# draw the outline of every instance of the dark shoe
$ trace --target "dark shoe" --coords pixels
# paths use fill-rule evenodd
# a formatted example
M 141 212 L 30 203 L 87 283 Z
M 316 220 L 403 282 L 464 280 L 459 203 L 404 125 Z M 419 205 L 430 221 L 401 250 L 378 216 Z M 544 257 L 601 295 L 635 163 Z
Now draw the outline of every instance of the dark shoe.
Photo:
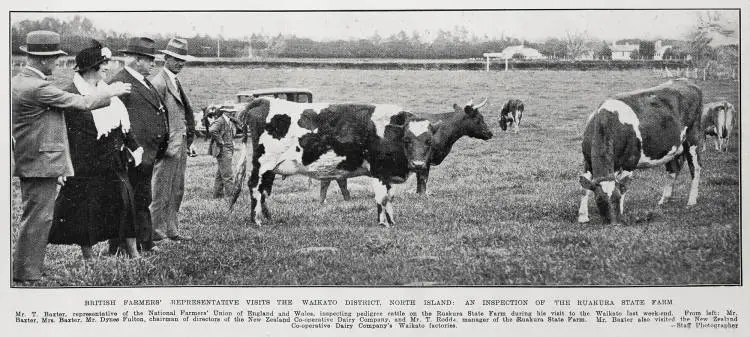
M 178 234 L 177 235 L 171 236 L 169 238 L 170 240 L 175 241 L 190 241 L 194 239 L 192 237 Z
M 156 242 L 157 241 L 161 241 L 167 238 L 167 237 L 160 236 L 154 235 L 152 239 L 152 241 Z

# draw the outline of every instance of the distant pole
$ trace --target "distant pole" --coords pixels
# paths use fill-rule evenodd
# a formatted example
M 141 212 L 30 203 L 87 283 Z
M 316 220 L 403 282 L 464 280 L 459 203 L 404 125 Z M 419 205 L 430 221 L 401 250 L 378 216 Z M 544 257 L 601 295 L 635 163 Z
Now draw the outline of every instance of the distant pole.
M 220 58 L 220 36 L 218 40 L 217 38 L 217 58 Z
M 505 71 L 508 71 L 509 66 L 508 65 L 508 58 L 505 58 Z
M 490 60 L 489 56 L 486 56 L 486 72 L 489 72 L 490 68 Z

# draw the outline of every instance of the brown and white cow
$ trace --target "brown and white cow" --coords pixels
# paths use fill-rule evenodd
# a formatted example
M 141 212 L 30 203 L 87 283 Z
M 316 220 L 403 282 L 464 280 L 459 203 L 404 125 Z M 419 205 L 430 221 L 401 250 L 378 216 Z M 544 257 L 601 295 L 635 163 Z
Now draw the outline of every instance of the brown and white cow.
M 663 189 L 663 195 L 657 204 L 661 205 L 670 198 L 683 162 L 687 159 L 692 179 L 687 205 L 694 205 L 697 200 L 701 166 L 697 149 L 702 140 L 700 122 L 702 106 L 702 92 L 698 87 L 683 79 L 670 81 L 656 87 L 615 96 L 604 101 L 588 119 L 582 142 L 582 149 L 584 160 L 584 173 L 578 178 L 585 192 L 581 200 L 578 215 L 578 222 L 585 223 L 589 221 L 588 198 L 594 196 L 600 214 L 606 223 L 618 223 L 623 212 L 624 198 L 632 172 L 636 169 L 665 165 L 672 179 Z
M 708 103 L 704 108 L 701 119 L 701 123 L 704 130 L 704 140 L 703 151 L 706 146 L 705 140 L 707 135 L 715 136 L 714 142 L 716 150 L 727 152 L 728 148 L 728 143 L 734 124 L 734 118 L 736 111 L 734 107 L 731 103 L 724 101 Z
M 252 101 L 240 115 L 252 138 L 252 169 L 248 183 L 251 194 L 251 213 L 254 224 L 261 225 L 260 213 L 270 219 L 266 204 L 276 173 L 285 176 L 300 174 L 316 179 L 339 179 L 365 175 L 370 176 L 377 204 L 379 224 L 387 227 L 394 224 L 392 184 L 405 182 L 411 170 L 419 169 L 426 164 L 430 154 L 428 143 L 431 137 L 428 121 L 414 119 L 413 115 L 394 105 L 300 103 L 270 98 L 259 98 Z M 236 191 L 232 205 L 240 192 Z
M 491 139 L 493 135 L 479 110 L 487 104 L 487 98 L 480 103 L 475 105 L 472 100 L 461 106 L 453 103 L 453 111 L 445 113 L 414 113 L 421 119 L 427 120 L 431 123 L 429 127 L 432 133 L 431 140 L 426 136 L 415 142 L 411 142 L 412 146 L 418 147 L 411 150 L 425 153 L 430 149 L 431 153 L 429 163 L 420 169 L 414 170 L 417 177 L 417 193 L 422 194 L 426 192 L 427 181 L 429 176 L 430 167 L 440 164 L 450 152 L 456 141 L 465 136 L 485 140 Z M 346 179 L 338 179 L 338 183 L 345 201 L 351 197 L 346 185 Z M 322 180 L 320 194 L 321 203 L 325 201 L 326 193 L 331 181 Z M 418 137 L 414 134 L 411 138 Z M 429 144 L 429 149 L 424 147 Z
M 523 102 L 517 99 L 509 99 L 504 105 L 501 112 L 499 123 L 503 131 L 506 131 L 509 126 L 513 126 L 514 133 L 518 134 L 520 124 L 524 110 L 524 106 Z

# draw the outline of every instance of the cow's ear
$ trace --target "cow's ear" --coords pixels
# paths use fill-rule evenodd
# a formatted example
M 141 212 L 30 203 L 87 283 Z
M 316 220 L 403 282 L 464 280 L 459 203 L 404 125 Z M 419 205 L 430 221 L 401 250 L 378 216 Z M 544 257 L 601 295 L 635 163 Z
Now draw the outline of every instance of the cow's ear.
M 429 129 L 430 133 L 435 134 L 433 133 L 437 132 L 438 128 L 437 126 L 432 124 L 431 122 L 428 126 L 428 131 Z
M 586 175 L 581 174 L 580 176 L 579 174 L 579 182 L 581 186 L 585 189 L 594 191 L 596 186 Z

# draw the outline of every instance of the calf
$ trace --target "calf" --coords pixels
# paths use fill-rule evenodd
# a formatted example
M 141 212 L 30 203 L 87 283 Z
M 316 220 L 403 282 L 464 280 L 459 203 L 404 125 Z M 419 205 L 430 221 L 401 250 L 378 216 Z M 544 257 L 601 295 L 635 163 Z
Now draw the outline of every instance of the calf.
M 430 166 L 440 164 L 450 152 L 454 143 L 464 136 L 485 140 L 491 139 L 493 135 L 479 110 L 487 104 L 487 98 L 482 103 L 475 105 L 470 101 L 462 107 L 454 103 L 452 112 L 434 114 L 428 113 L 414 114 L 420 118 L 430 122 L 429 129 L 432 136 L 428 138 L 424 132 L 422 138 L 409 143 L 418 148 L 413 148 L 412 151 L 421 151 L 425 153 L 429 150 L 423 146 L 429 145 L 431 152 L 428 163 L 420 169 L 415 169 L 417 180 L 417 193 L 422 194 L 426 192 L 426 187 L 429 174 Z M 345 201 L 351 197 L 346 185 L 346 179 L 338 179 L 338 183 Z M 322 180 L 320 194 L 321 203 L 325 201 L 327 189 L 331 181 Z M 412 139 L 420 137 L 412 134 Z
M 727 152 L 728 148 L 728 143 L 734 124 L 734 117 L 736 113 L 734 106 L 726 101 L 708 103 L 704 109 L 701 118 L 701 123 L 704 130 L 704 141 L 703 150 L 705 151 L 706 144 L 705 143 L 706 135 L 715 136 L 714 142 L 716 150 Z
M 585 192 L 581 200 L 578 215 L 578 222 L 585 223 L 589 221 L 588 198 L 594 194 L 599 212 L 605 222 L 614 224 L 619 223 L 623 210 L 625 192 L 633 170 L 665 164 L 672 179 L 664 188 L 659 204 L 663 204 L 671 195 L 683 162 L 687 159 L 692 179 L 687 205 L 694 205 L 697 200 L 701 168 L 697 149 L 701 141 L 700 117 L 702 106 L 702 91 L 685 79 L 670 81 L 656 87 L 619 95 L 604 101 L 596 111 L 588 118 L 582 144 L 584 163 L 584 172 L 578 179 Z
M 504 105 L 501 111 L 500 119 L 499 123 L 503 131 L 506 131 L 508 127 L 512 125 L 514 130 L 514 133 L 518 133 L 521 120 L 524 109 L 524 105 L 523 102 L 517 99 L 509 99 Z
M 254 224 L 261 225 L 260 213 L 270 219 L 266 204 L 276 173 L 284 176 L 300 174 L 317 179 L 339 179 L 365 175 L 370 176 L 378 211 L 379 224 L 387 227 L 394 224 L 391 184 L 405 182 L 410 171 L 422 169 L 426 165 L 430 154 L 429 141 L 431 137 L 428 121 L 419 120 L 399 107 L 391 105 L 297 103 L 272 98 L 259 98 L 252 101 L 239 116 L 247 127 L 252 141 L 252 168 L 248 183 L 251 194 L 251 216 Z M 231 204 L 235 203 L 239 193 L 238 189 Z

